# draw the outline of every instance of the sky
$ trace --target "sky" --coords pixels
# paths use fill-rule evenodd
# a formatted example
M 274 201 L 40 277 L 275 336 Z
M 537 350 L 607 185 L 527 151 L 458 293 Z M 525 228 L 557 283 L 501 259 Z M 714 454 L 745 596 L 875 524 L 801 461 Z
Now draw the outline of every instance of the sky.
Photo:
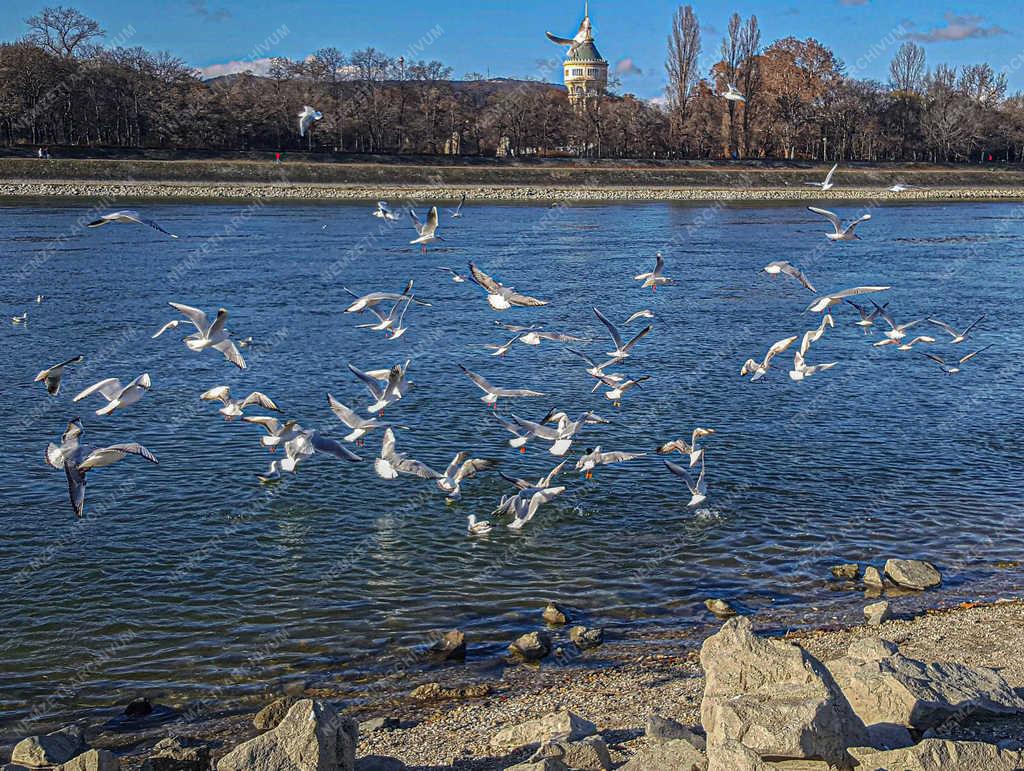
M 331 0 L 134 0 L 49 0 L 50 4 L 69 4 L 101 22 L 111 38 L 123 39 L 126 45 L 169 51 L 209 75 L 264 67 L 270 56 L 304 57 L 318 48 L 332 46 L 346 52 L 370 46 L 406 59 L 437 59 L 452 67 L 457 79 L 472 71 L 497 76 L 558 80 L 561 49 L 545 39 L 545 30 L 572 37 L 582 15 L 582 0 L 480 0 L 442 3 L 429 0 L 390 0 L 381 4 Z M 958 65 L 985 62 L 1007 74 L 1011 92 L 1024 89 L 1024 35 L 1009 0 L 998 0 L 962 5 L 945 5 L 943 0 L 715 0 L 692 3 L 703 30 L 702 73 L 715 61 L 722 33 L 732 12 L 758 15 L 764 45 L 784 36 L 814 37 L 834 50 L 856 77 L 886 80 L 890 58 L 904 38 L 924 45 L 929 66 L 939 63 Z M 663 95 L 666 40 L 677 3 L 663 0 L 591 0 L 590 11 L 598 47 L 619 78 L 618 91 L 649 99 Z M 3 0 L 4 12 L 0 17 L 0 40 L 13 40 L 25 34 L 24 19 L 45 5 L 47 0 Z

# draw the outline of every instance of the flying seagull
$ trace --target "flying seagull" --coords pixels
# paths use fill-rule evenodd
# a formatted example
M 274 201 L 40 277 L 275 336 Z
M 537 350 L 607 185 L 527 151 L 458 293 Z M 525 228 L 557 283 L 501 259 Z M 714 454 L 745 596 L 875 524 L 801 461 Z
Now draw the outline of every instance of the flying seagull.
M 932 324 L 940 327 L 953 337 L 950 341 L 951 344 L 958 344 L 965 341 L 972 330 L 982 321 L 986 318 L 986 315 L 982 315 L 965 329 L 961 333 L 950 325 L 937 319 L 929 318 L 926 320 Z
M 450 215 L 453 219 L 462 217 L 462 208 L 466 200 L 466 193 L 463 193 L 461 197 L 460 202 L 454 210 L 449 209 L 448 211 Z
M 501 344 L 484 344 L 484 347 L 490 350 L 494 350 L 491 356 L 497 356 L 504 357 L 511 348 L 514 343 L 519 340 L 522 335 L 521 334 L 517 334 L 505 343 Z
M 443 266 L 440 266 L 436 269 L 449 273 L 451 277 L 453 282 L 458 283 L 463 283 L 467 280 L 466 277 L 460 274 L 452 268 Z
M 947 364 L 945 360 L 941 357 L 933 354 L 921 354 L 940 365 L 941 369 L 948 375 L 954 375 L 959 373 L 962 365 L 984 351 L 992 347 L 991 344 L 968 354 L 960 358 L 955 364 L 951 365 Z
M 592 29 L 589 16 L 585 14 L 577 32 L 572 38 L 565 38 L 557 36 L 549 32 L 545 33 L 546 37 L 553 43 L 564 46 L 568 46 L 567 58 L 574 54 L 577 48 L 589 39 L 591 39 L 592 33 Z
M 411 360 L 406 360 L 404 364 L 397 364 L 388 369 L 362 371 L 348 363 L 349 370 L 361 380 L 370 392 L 375 401 L 366 407 L 367 412 L 383 414 L 384 410 L 404 397 L 410 387 L 406 377 L 406 372 Z
M 225 329 L 228 313 L 226 309 L 220 307 L 213 322 L 210 322 L 206 314 L 199 309 L 182 304 L 171 302 L 170 306 L 184 315 L 197 331 L 185 337 L 184 342 L 190 350 L 197 352 L 212 348 L 222 353 L 227 360 L 242 370 L 246 369 L 246 363 Z M 167 323 L 151 337 L 155 339 L 166 331 L 175 328 L 182 322 L 177 319 Z
M 691 468 L 703 459 L 705 450 L 697 445 L 699 440 L 716 433 L 714 429 L 709 429 L 698 427 L 693 430 L 689 443 L 682 438 L 666 442 L 655 449 L 657 453 L 663 455 L 670 454 L 677 451 L 681 454 L 688 457 Z
M 707 492 L 705 472 L 705 467 L 702 461 L 700 473 L 695 482 L 688 471 L 688 470 L 668 460 L 663 462 L 670 472 L 683 479 L 684 482 L 691 494 L 691 498 L 687 505 L 688 508 L 696 507 L 706 500 L 707 496 Z
M 746 361 L 741 368 L 740 375 L 743 376 L 752 375 L 751 380 L 753 382 L 762 378 L 770 368 L 770 363 L 773 358 L 787 349 L 797 340 L 797 336 L 792 336 L 776 342 L 770 347 L 762 361 L 758 362 L 751 358 Z
M 745 102 L 746 100 L 742 93 L 732 84 L 728 84 L 726 92 L 719 95 L 729 101 L 741 102 Z
M 594 469 L 598 466 L 630 461 L 646 455 L 646 453 L 632 453 L 619 451 L 603 452 L 600 445 L 592 449 L 588 448 L 585 454 L 577 461 L 575 469 L 584 473 L 586 479 L 592 478 Z
M 381 478 L 391 480 L 395 479 L 400 475 L 407 475 L 436 480 L 441 479 L 442 475 L 425 464 L 419 461 L 407 458 L 405 454 L 395 452 L 395 436 L 393 431 L 390 427 L 385 430 L 384 437 L 379 457 L 374 462 L 375 473 Z
M 888 290 L 891 286 L 863 286 L 846 289 L 826 295 L 819 296 L 807 307 L 806 312 L 822 312 L 833 306 L 838 304 L 848 297 Z
M 392 210 L 386 201 L 377 201 L 377 208 L 372 212 L 373 216 L 390 221 L 399 221 L 402 217 L 401 213 Z
M 810 377 L 819 372 L 828 370 L 836 366 L 838 362 L 833 362 L 815 365 L 807 365 L 805 359 L 805 355 L 798 350 L 794 355 L 794 362 L 793 367 L 788 374 L 791 379 L 798 382 Z
M 639 274 L 634 276 L 634 280 L 642 281 L 642 288 L 651 288 L 655 292 L 658 286 L 674 284 L 675 280 L 662 275 L 664 268 L 664 258 L 660 251 L 656 253 L 656 265 L 652 271 Z
M 344 309 L 344 313 L 359 313 L 382 302 L 399 302 L 409 299 L 420 306 L 431 307 L 430 303 L 417 299 L 412 295 L 413 281 L 409 280 L 406 285 L 403 293 L 399 294 L 391 292 L 372 292 L 358 297 L 346 287 L 343 287 L 344 291 L 357 298 Z
M 70 359 L 50 367 L 39 372 L 35 377 L 33 382 L 37 382 L 44 381 L 47 392 L 52 396 L 56 396 L 60 390 L 61 380 L 65 368 L 71 365 L 80 363 L 84 360 L 84 356 L 79 355 Z
M 304 137 L 313 122 L 321 120 L 323 116 L 321 112 L 316 110 L 312 106 L 305 105 L 302 110 L 298 115 L 300 136 Z
M 824 217 L 830 221 L 834 228 L 834 233 L 826 233 L 826 237 L 832 241 L 837 241 L 860 240 L 855 231 L 856 227 L 861 223 L 871 219 L 871 215 L 866 213 L 857 219 L 852 221 L 844 228 L 841 221 L 837 215 L 831 211 L 809 206 L 808 210 Z
M 121 381 L 115 378 L 108 378 L 100 381 L 82 391 L 73 398 L 73 402 L 77 402 L 95 393 L 99 393 L 108 403 L 95 412 L 101 416 L 108 415 L 119 409 L 127 407 L 139 401 L 151 387 L 151 379 L 148 373 L 144 373 L 130 382 L 127 386 L 122 385 Z
M 360 446 L 363 442 L 363 437 L 371 431 L 377 428 L 390 428 L 392 424 L 380 421 L 376 418 L 362 418 L 354 411 L 334 398 L 332 395 L 328 393 L 328 403 L 330 408 L 343 424 L 352 430 L 343 439 L 349 442 L 355 442 Z M 395 426 L 401 428 L 408 428 L 404 426 Z
M 812 292 L 817 291 L 804 274 L 797 268 L 788 262 L 779 260 L 771 262 L 762 269 L 762 271 L 773 277 L 783 274 L 793 277 L 798 281 L 806 288 Z
M 422 252 L 425 254 L 427 250 L 427 244 L 439 240 L 444 240 L 436 232 L 438 225 L 438 215 L 436 205 L 429 210 L 426 222 L 421 225 L 415 217 L 415 214 L 411 212 L 414 221 L 414 225 L 418 233 L 418 237 L 409 242 L 411 244 L 420 244 Z
M 469 457 L 471 453 L 463 451 L 457 454 L 448 465 L 443 475 L 435 480 L 437 487 L 447 494 L 448 498 L 455 500 L 461 498 L 461 482 L 474 477 L 477 473 L 490 469 L 495 465 L 495 461 L 487 459 L 474 459 Z
M 87 228 L 94 228 L 106 225 L 112 222 L 141 224 L 146 225 L 167 235 L 173 238 L 178 238 L 178 236 L 166 230 L 153 220 L 141 217 L 138 212 L 131 210 L 123 210 L 106 214 L 95 220 L 86 224 Z
M 506 287 L 485 273 L 470 262 L 469 266 L 471 279 L 487 292 L 487 301 L 494 310 L 503 311 L 515 306 L 522 307 L 539 307 L 549 304 L 548 302 L 517 293 L 513 287 Z
M 227 420 L 231 420 L 244 414 L 245 407 L 256 405 L 272 411 L 282 412 L 275 402 L 262 392 L 254 391 L 242 399 L 235 399 L 231 397 L 230 389 L 226 384 L 209 389 L 200 395 L 200 399 L 206 401 L 219 401 L 223 405 L 218 411 Z
M 604 393 L 605 398 L 613 402 L 613 406 L 619 407 L 624 394 L 633 388 L 638 387 L 641 382 L 651 379 L 651 376 L 646 375 L 635 378 L 627 379 L 623 377 L 607 375 L 602 375 L 599 379 L 601 383 L 608 387 L 610 390 Z
M 243 416 L 241 421 L 262 427 L 266 432 L 265 436 L 260 437 L 260 444 L 272 452 L 276 451 L 277 447 L 293 440 L 302 434 L 306 430 L 295 420 L 289 420 L 282 424 L 275 417 L 262 416 Z
M 874 310 L 870 310 L 846 298 L 845 302 L 856 309 L 861 318 L 855 324 L 863 328 L 865 335 L 870 333 L 876 319 L 883 313 L 888 306 L 888 302 L 884 306 L 880 306 L 872 300 L 871 301 L 874 306 Z
M 648 309 L 643 309 L 630 315 L 623 324 L 623 326 L 627 326 L 634 321 L 640 319 L 649 319 L 654 318 L 654 313 Z
M 80 444 L 80 439 L 84 432 L 80 419 L 76 417 L 69 422 L 59 445 L 52 443 L 48 445 L 45 455 L 46 462 L 52 467 L 65 472 L 71 504 L 76 516 L 81 517 L 84 509 L 86 481 L 86 475 L 89 470 L 109 466 L 129 455 L 136 455 L 156 464 L 158 460 L 145 447 L 136 443 L 122 443 L 99 448 L 92 448 Z
M 486 394 L 480 399 L 486 404 L 496 407 L 497 401 L 501 398 L 544 397 L 544 393 L 527 389 L 500 388 L 492 385 L 483 377 L 469 370 L 460 364 L 460 369 Z
M 632 338 L 629 342 L 625 343 L 616 327 L 600 312 L 598 308 L 593 308 L 595 314 L 598 319 L 608 330 L 616 347 L 614 351 L 605 353 L 609 356 L 618 361 L 629 357 L 631 349 L 646 335 L 652 330 L 652 326 L 648 325 Z
M 294 472 L 298 463 L 318 453 L 325 453 L 349 462 L 359 462 L 363 459 L 351 451 L 338 441 L 324 436 L 318 430 L 303 430 L 285 444 L 285 457 L 280 463 L 282 470 Z
M 829 190 L 834 186 L 833 181 L 833 176 L 838 167 L 838 163 L 836 163 L 830 170 L 823 182 L 805 182 L 804 184 L 808 186 L 815 186 L 820 188 L 823 192 Z

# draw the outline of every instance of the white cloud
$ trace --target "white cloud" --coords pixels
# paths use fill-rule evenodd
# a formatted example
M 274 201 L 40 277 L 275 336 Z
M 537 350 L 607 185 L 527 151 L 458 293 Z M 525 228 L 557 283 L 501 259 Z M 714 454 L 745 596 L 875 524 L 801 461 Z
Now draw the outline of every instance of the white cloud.
M 258 59 L 239 61 L 231 61 L 197 68 L 201 78 L 208 79 L 233 74 L 241 73 L 249 71 L 256 75 L 268 75 L 273 61 L 271 58 L 258 58 Z

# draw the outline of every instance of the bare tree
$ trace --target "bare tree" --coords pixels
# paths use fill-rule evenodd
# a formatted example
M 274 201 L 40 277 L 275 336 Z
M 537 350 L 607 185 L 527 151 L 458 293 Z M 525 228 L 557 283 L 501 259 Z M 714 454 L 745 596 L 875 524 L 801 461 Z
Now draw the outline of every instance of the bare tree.
M 894 91 L 906 93 L 919 93 L 924 82 L 925 62 L 925 53 L 924 48 L 910 41 L 903 43 L 897 51 L 890 63 L 890 86 Z
M 721 45 L 721 73 L 724 77 L 727 85 L 736 83 L 742 58 L 740 43 L 741 29 L 741 19 L 738 13 L 733 13 L 728 23 L 727 34 L 723 39 Z M 735 122 L 736 102 L 731 100 L 728 103 L 729 128 L 728 153 L 730 157 L 737 152 L 737 135 Z
M 45 8 L 39 13 L 25 20 L 30 30 L 25 40 L 58 56 L 71 58 L 77 49 L 106 33 L 97 22 L 87 17 L 75 9 L 59 6 Z
M 760 82 L 760 68 L 759 64 L 760 44 L 760 31 L 757 16 L 752 15 L 740 30 L 738 44 L 740 59 L 740 89 L 744 95 L 746 100 L 743 104 L 743 131 L 744 155 L 748 154 L 751 146 L 750 127 L 751 112 L 758 93 Z
M 700 26 L 691 6 L 687 5 L 677 9 L 674 15 L 672 29 L 668 42 L 668 51 L 666 66 L 669 83 L 667 89 L 670 112 L 676 134 L 681 140 L 687 117 L 687 110 L 693 89 L 698 79 L 698 60 L 701 49 Z

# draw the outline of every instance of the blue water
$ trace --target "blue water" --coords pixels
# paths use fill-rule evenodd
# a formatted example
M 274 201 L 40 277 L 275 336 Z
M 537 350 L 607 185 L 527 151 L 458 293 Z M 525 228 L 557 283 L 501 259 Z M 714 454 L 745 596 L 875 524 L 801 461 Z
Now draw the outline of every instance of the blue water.
M 825 579 L 832 563 L 899 556 L 929 558 L 943 568 L 947 595 L 987 583 L 1020 584 L 1020 572 L 996 570 L 994 562 L 1020 558 L 1024 545 L 1020 295 L 1024 272 L 1018 250 L 1024 224 L 1014 203 L 877 206 L 858 243 L 826 243 L 826 223 L 800 206 L 585 205 L 568 207 L 468 205 L 463 220 L 443 220 L 444 242 L 424 256 L 407 242 L 414 235 L 407 223 L 383 228 L 366 205 L 146 204 L 140 208 L 182 237 L 175 242 L 143 227 L 115 225 L 85 232 L 75 223 L 94 203 L 0 203 L 1 404 L 5 469 L 0 479 L 0 714 L 9 725 L 29 714 L 55 719 L 124 701 L 124 694 L 150 690 L 173 702 L 244 694 L 313 672 L 337 681 L 375 674 L 384 659 L 454 625 L 470 634 L 472 661 L 490 662 L 515 635 L 535 628 L 544 600 L 559 600 L 578 619 L 632 636 L 707 620 L 701 600 L 718 595 L 756 613 L 829 607 L 838 617 L 857 613 L 859 593 L 833 591 Z M 575 447 L 643 451 L 704 425 L 718 430 L 706 445 L 709 501 L 696 512 L 685 507 L 689 495 L 655 455 L 599 471 L 590 482 L 567 473 L 568 492 L 518 533 L 499 525 L 486 539 L 465 536 L 465 516 L 487 515 L 510 486 L 492 472 L 465 483 L 463 501 L 451 507 L 431 484 L 407 477 L 386 483 L 371 472 L 381 434 L 370 435 L 359 466 L 318 455 L 276 488 L 258 485 L 270 459 L 254 426 L 225 421 L 197 395 L 215 385 L 264 390 L 301 424 L 341 436 L 325 393 L 363 409 L 369 396 L 344 365 L 380 368 L 408 359 L 415 387 L 387 416 L 410 427 L 398 435 L 399 450 L 441 469 L 459 449 L 499 460 L 505 472 L 535 479 L 556 463 L 540 442 L 519 455 L 457 366 L 460 362 L 502 385 L 540 389 L 549 397 L 515 403 L 515 412 L 535 419 L 554 406 L 573 413 L 590 407 L 615 423 L 587 429 Z M 932 314 L 960 326 L 988 313 L 972 341 L 954 349 L 937 329 L 934 351 L 951 354 L 995 343 L 952 378 L 919 354 L 872 348 L 849 307 L 836 310 L 837 327 L 811 348 L 810 362 L 839 361 L 838 367 L 800 384 L 788 380 L 788 354 L 762 383 L 739 378 L 740 364 L 781 338 L 815 327 L 820 317 L 802 312 L 812 296 L 790 279 L 770 280 L 757 270 L 774 258 L 801 266 L 820 290 L 891 283 L 885 297 L 898 321 Z M 596 356 L 610 349 L 592 305 L 619 322 L 641 307 L 655 311 L 654 329 L 620 370 L 653 377 L 615 408 L 597 392 L 577 359 L 552 342 L 493 359 L 481 344 L 508 339 L 493 321 L 532 323 L 593 338 L 583 347 Z M 85 518 L 74 519 L 62 474 L 43 463 L 43 451 L 80 414 L 89 444 L 139 440 L 161 460 L 157 467 L 134 457 L 90 474 Z M 264 344 L 244 352 L 251 366 L 241 373 L 214 352 L 192 353 L 180 342 L 182 328 L 153 341 L 151 334 L 175 315 L 167 301 L 230 310 L 229 329 Z M 397 342 L 356 327 L 342 288 L 398 291 L 410 279 L 432 306 L 408 312 L 409 332 Z M 454 284 L 436 265 L 465 269 L 469 259 L 521 291 L 552 301 L 548 307 L 495 313 L 472 283 Z M 154 388 L 141 402 L 110 417 L 96 417 L 97 398 L 72 405 L 71 396 L 102 377 L 132 378 L 149 371 Z M 37 370 L 79 353 L 87 356 L 54 399 L 31 380 Z M 661 249 L 678 284 L 651 292 L 632 280 Z M 8 318 L 28 310 L 29 324 L 14 326 Z

